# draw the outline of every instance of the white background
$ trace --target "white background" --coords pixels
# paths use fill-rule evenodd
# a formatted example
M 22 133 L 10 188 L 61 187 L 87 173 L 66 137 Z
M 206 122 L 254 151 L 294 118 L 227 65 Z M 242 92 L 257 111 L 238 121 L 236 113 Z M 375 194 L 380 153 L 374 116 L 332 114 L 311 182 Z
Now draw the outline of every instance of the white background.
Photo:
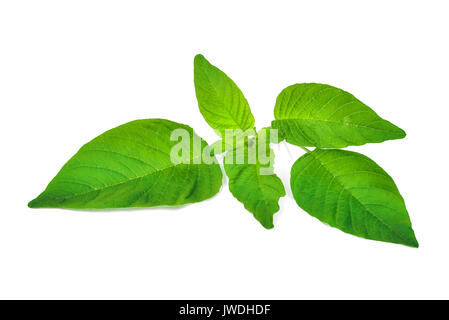
M 255 299 L 344 298 L 449 298 L 449 229 L 447 152 L 449 49 L 449 7 L 447 1 L 185 1 L 90 1 L 2 1 L 0 5 L 0 107 L 1 117 L 0 298 L 95 298 L 180 299 L 251 298 Z M 86 212 L 27 208 L 27 202 L 37 196 L 65 162 L 86 142 L 108 129 L 135 119 L 159 117 L 189 124 L 210 143 L 218 139 L 199 113 L 193 87 L 193 57 L 200 52 L 235 80 L 249 101 L 258 127 L 269 125 L 276 97 L 283 88 L 297 82 L 328 83 L 351 92 L 382 116 L 406 130 L 406 139 L 351 148 L 370 156 L 394 178 L 405 199 L 420 245 L 419 249 L 361 239 L 326 226 L 297 207 L 291 195 L 289 184 L 289 167 L 303 151 L 283 144 L 276 148 L 276 170 L 284 182 L 288 195 L 280 200 L 281 210 L 275 217 L 275 229 L 265 231 L 231 194 L 226 183 L 218 195 L 207 201 L 177 209 L 156 209 L 102 212 Z

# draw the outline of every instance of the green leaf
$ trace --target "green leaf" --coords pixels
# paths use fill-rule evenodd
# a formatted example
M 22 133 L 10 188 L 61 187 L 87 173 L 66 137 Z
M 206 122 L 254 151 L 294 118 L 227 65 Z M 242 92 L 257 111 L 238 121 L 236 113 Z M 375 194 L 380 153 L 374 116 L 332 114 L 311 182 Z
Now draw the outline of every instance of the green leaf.
M 279 209 L 278 199 L 286 195 L 282 181 L 274 174 L 273 170 L 274 154 L 269 146 L 269 142 L 265 143 L 259 135 L 256 140 L 251 140 L 243 147 L 228 151 L 224 160 L 224 166 L 226 173 L 229 178 L 229 188 L 234 197 L 238 200 L 243 203 L 245 208 L 252 213 L 257 220 L 267 229 L 273 228 L 273 216 Z M 243 155 L 243 161 L 238 161 L 240 158 L 239 153 Z M 264 143 L 265 148 L 258 152 Z
M 292 167 L 291 174 L 291 186 L 293 195 L 298 205 L 307 212 L 322 221 L 345 232 L 369 239 L 402 244 L 418 248 L 418 243 L 415 237 L 404 201 L 391 177 L 373 161 L 367 157 L 358 153 L 340 150 L 322 150 L 318 149 L 299 158 Z
M 352 145 L 361 145 L 367 143 L 375 143 L 395 139 L 405 138 L 405 132 L 391 123 L 381 118 L 371 109 L 348 92 L 325 84 L 304 83 L 290 86 L 283 90 L 279 95 L 276 102 L 274 113 L 276 120 L 272 122 L 272 127 L 280 130 L 281 134 L 286 136 L 287 142 L 300 146 L 306 146 L 322 148 L 340 148 Z
M 203 55 L 197 55 L 194 60 L 194 80 L 197 98 L 200 111 L 207 122 L 212 128 L 218 130 L 219 134 L 224 138 L 224 130 L 229 129 L 239 129 L 244 130 L 253 128 L 255 122 L 247 101 L 243 94 L 236 84 L 223 72 L 208 62 Z
M 210 198 L 218 192 L 222 184 L 222 172 L 216 161 L 208 165 L 195 152 L 195 146 L 186 150 L 181 150 L 182 162 L 173 163 L 170 156 L 171 150 L 179 141 L 171 141 L 171 135 L 174 129 L 184 129 L 189 135 L 186 145 L 192 145 L 196 140 L 202 151 L 208 146 L 206 142 L 194 134 L 193 130 L 185 125 L 162 119 L 150 119 L 134 121 L 105 132 L 82 147 L 65 165 L 40 196 L 29 203 L 29 207 L 34 208 L 47 207 L 92 209 L 159 206 L 164 205 L 179 205 L 201 201 Z

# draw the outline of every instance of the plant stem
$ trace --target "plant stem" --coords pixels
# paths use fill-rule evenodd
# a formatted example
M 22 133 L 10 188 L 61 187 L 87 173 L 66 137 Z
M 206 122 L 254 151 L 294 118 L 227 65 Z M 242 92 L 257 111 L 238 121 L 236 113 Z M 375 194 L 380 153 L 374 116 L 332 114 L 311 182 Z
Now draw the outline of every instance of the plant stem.
M 299 147 L 308 153 L 312 152 L 311 151 L 305 147 L 301 146 Z

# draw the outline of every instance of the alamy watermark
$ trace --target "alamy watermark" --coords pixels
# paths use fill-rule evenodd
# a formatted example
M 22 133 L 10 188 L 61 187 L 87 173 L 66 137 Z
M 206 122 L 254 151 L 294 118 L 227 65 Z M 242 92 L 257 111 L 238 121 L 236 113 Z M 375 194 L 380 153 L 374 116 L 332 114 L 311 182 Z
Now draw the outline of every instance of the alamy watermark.
M 222 140 L 210 146 L 205 146 L 205 142 L 198 136 L 183 128 L 179 128 L 172 131 L 170 138 L 171 141 L 177 141 L 178 143 L 174 144 L 170 152 L 170 159 L 173 164 L 211 164 L 217 161 L 214 155 L 221 154 L 227 152 L 223 160 L 225 164 L 235 164 L 239 165 L 248 164 L 258 164 L 260 175 L 269 175 L 273 174 L 274 155 L 269 146 L 271 142 L 278 142 L 278 130 L 274 129 L 263 129 L 257 133 L 254 129 L 249 129 L 244 131 L 240 129 L 227 129 L 222 132 Z

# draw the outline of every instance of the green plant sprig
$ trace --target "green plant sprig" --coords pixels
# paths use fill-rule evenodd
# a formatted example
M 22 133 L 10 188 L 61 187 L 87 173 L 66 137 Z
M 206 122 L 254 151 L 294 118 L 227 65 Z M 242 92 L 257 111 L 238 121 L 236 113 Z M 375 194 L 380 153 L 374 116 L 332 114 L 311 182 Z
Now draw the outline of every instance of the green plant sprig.
M 309 83 L 295 84 L 284 89 L 277 98 L 271 127 L 262 129 L 252 137 L 238 137 L 231 144 L 223 142 L 227 130 L 245 130 L 254 129 L 255 120 L 247 100 L 232 79 L 200 55 L 194 58 L 194 83 L 200 112 L 208 123 L 222 138 L 211 146 L 195 134 L 189 126 L 163 119 L 153 119 L 133 121 L 105 132 L 85 145 L 69 160 L 41 194 L 29 203 L 29 208 L 105 209 L 135 207 L 174 206 L 203 201 L 215 195 L 222 187 L 222 171 L 215 156 L 224 152 L 224 171 L 229 179 L 229 188 L 232 194 L 267 229 L 274 228 L 273 215 L 279 211 L 279 199 L 286 194 L 282 181 L 272 170 L 272 161 L 267 166 L 258 155 L 255 162 L 234 163 L 237 151 L 264 148 L 271 154 L 270 143 L 278 143 L 283 140 L 304 150 L 305 154 L 297 159 L 291 170 L 290 184 L 293 196 L 299 207 L 320 220 L 347 233 L 369 239 L 401 244 L 413 247 L 418 246 L 404 200 L 391 177 L 372 160 L 362 154 L 339 149 L 347 147 L 404 138 L 404 131 L 376 114 L 373 110 L 346 91 L 325 84 Z M 196 157 L 193 146 L 181 163 L 172 163 L 171 153 L 176 144 L 171 135 L 176 128 L 189 132 L 191 146 L 198 144 L 201 152 L 212 150 L 210 163 Z M 270 129 L 277 129 L 281 138 L 276 141 L 265 140 Z M 261 174 L 261 169 L 270 169 L 269 174 Z M 314 147 L 313 152 L 306 147 Z

